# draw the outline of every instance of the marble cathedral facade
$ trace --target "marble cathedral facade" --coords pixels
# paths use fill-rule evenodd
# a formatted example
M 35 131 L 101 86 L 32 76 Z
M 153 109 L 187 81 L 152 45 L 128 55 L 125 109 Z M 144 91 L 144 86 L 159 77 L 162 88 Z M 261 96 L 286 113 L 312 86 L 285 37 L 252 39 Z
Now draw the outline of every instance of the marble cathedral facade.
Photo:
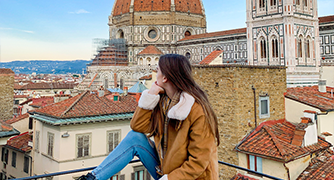
M 224 51 L 222 64 L 256 65 L 271 66 L 287 66 L 287 87 L 316 85 L 319 79 L 320 53 L 319 28 L 317 6 L 317 0 L 246 0 L 247 28 L 236 29 L 210 33 L 206 33 L 206 18 L 202 0 L 186 0 L 182 1 L 168 0 L 159 1 L 137 0 L 116 0 L 109 18 L 109 33 L 110 39 L 125 39 L 127 49 L 127 66 L 121 65 L 111 59 L 112 63 L 108 66 L 91 65 L 86 69 L 90 72 L 80 89 L 94 88 L 102 86 L 106 88 L 113 88 L 120 85 L 131 87 L 140 77 L 150 74 L 156 67 L 158 57 L 162 54 L 175 53 L 187 56 L 193 64 L 197 64 L 213 51 L 218 49 Z M 157 50 L 150 52 L 153 45 Z M 329 43 L 334 36 L 329 35 Z

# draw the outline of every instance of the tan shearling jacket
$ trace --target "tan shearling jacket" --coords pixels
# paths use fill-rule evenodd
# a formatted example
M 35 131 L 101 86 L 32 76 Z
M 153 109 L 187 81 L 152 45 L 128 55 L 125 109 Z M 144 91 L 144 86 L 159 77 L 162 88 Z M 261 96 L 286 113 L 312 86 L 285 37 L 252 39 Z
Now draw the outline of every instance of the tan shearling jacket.
M 167 148 L 164 158 L 162 158 L 161 151 L 161 146 L 162 136 L 154 136 L 154 142 L 160 158 L 161 168 L 163 174 L 167 174 L 168 180 L 218 180 L 218 165 L 217 148 L 215 138 L 210 129 L 209 125 L 206 121 L 204 112 L 200 104 L 197 103 L 192 96 L 184 92 L 182 92 L 178 103 L 169 110 L 167 116 L 171 120 L 168 126 L 167 137 L 168 135 Z M 138 103 L 138 106 L 132 119 L 130 125 L 133 130 L 142 133 L 149 133 L 149 127 L 152 111 L 159 102 L 161 96 L 157 95 L 148 94 L 148 90 L 145 90 L 142 95 Z M 177 121 L 181 121 L 181 124 L 177 129 L 175 125 Z M 158 116 L 154 118 L 161 118 Z

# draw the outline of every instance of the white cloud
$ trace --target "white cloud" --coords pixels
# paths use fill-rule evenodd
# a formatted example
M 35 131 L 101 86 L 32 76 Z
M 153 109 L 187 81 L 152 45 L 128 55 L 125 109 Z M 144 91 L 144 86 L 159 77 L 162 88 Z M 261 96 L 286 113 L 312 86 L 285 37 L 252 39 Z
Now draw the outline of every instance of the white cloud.
M 20 31 L 33 34 L 34 32 L 35 31 L 22 30 L 20 30 Z
M 8 30 L 19 31 L 32 34 L 34 33 L 34 31 L 24 30 L 18 29 L 8 28 L 0 27 L 0 30 Z
M 83 9 L 79 9 L 81 10 L 78 10 L 74 12 L 68 12 L 71 14 L 82 14 L 91 13 Z

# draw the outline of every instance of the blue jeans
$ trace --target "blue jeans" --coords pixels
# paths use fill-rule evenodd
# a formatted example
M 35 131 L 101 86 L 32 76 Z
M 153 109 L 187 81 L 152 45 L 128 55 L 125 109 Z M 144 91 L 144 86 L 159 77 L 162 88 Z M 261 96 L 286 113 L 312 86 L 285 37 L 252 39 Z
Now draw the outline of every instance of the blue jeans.
M 92 174 L 99 180 L 105 180 L 111 177 L 120 171 L 132 160 L 134 156 L 137 156 L 141 161 L 151 175 L 155 179 L 159 179 L 160 176 L 157 173 L 155 167 L 159 165 L 159 157 L 155 148 L 154 143 L 147 138 L 145 134 L 136 132 L 131 130 L 127 135 L 120 143 L 106 158 L 103 162 L 92 171 Z M 151 141 L 151 145 L 149 141 Z

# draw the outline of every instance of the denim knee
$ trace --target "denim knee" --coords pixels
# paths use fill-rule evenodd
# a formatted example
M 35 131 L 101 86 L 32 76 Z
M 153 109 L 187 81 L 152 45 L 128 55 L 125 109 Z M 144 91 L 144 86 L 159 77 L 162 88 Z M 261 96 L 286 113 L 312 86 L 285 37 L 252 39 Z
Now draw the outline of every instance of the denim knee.
M 128 136 L 130 137 L 128 138 L 135 138 L 137 140 L 147 140 L 147 136 L 145 134 L 131 130 L 127 135 Z

